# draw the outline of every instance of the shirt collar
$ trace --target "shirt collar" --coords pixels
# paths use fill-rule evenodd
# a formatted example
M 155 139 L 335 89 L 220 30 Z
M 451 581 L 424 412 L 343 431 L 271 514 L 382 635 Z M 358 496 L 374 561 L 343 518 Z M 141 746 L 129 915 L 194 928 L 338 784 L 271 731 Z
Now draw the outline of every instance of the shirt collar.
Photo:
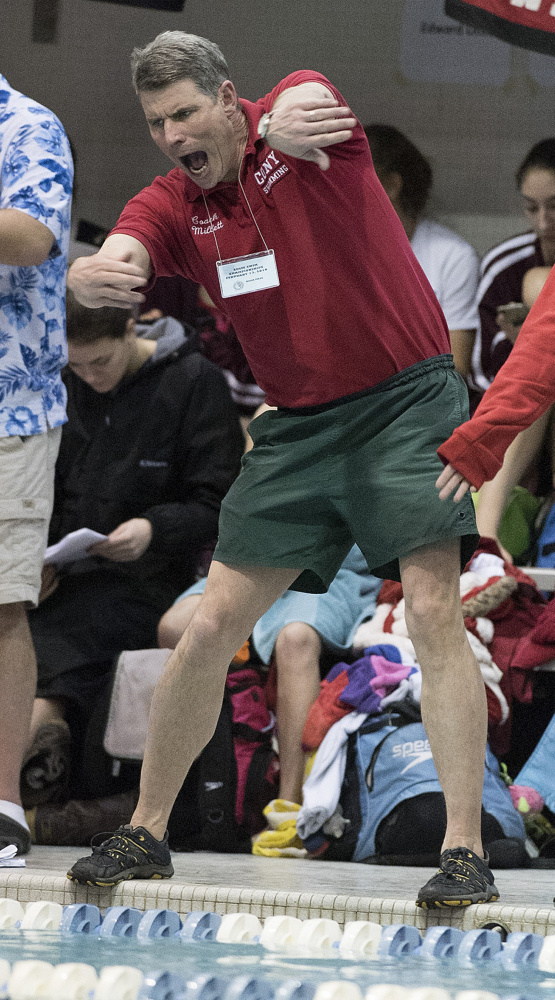
M 242 178 L 246 172 L 246 161 L 249 156 L 256 155 L 264 141 L 257 135 L 257 129 L 260 118 L 264 112 L 264 108 L 260 106 L 260 102 L 256 104 L 240 98 L 240 104 L 247 120 L 248 133 L 242 168 Z M 202 198 L 202 189 L 191 180 L 187 175 L 183 174 L 184 182 L 184 192 L 186 200 L 191 203 Z M 204 191 L 207 197 L 217 191 L 236 186 L 233 182 L 221 182 L 213 188 Z

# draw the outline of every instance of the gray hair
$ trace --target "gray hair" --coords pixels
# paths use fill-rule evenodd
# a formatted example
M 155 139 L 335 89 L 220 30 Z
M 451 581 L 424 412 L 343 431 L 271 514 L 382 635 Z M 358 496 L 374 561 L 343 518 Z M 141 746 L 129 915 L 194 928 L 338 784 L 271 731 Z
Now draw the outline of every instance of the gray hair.
M 180 31 L 166 31 L 160 34 L 143 48 L 134 48 L 131 57 L 132 81 L 136 92 L 159 90 L 183 79 L 191 79 L 201 92 L 215 99 L 222 82 L 230 77 L 227 64 L 222 53 L 216 44 L 202 37 Z

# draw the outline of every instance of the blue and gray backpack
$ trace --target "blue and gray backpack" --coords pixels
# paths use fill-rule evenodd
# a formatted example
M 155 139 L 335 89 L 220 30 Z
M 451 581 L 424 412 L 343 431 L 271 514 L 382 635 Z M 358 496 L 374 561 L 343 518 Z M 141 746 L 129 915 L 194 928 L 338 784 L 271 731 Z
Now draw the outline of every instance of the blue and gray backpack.
M 436 864 L 446 827 L 445 802 L 422 722 L 407 722 L 398 714 L 371 718 L 348 738 L 346 766 L 339 805 L 346 823 L 343 834 L 339 838 L 327 837 L 317 855 L 329 860 L 368 861 L 382 859 L 383 863 Z M 482 805 L 482 834 L 485 845 L 515 837 L 523 847 L 525 836 L 523 820 L 514 808 L 507 788 L 500 776 L 498 761 L 487 746 Z

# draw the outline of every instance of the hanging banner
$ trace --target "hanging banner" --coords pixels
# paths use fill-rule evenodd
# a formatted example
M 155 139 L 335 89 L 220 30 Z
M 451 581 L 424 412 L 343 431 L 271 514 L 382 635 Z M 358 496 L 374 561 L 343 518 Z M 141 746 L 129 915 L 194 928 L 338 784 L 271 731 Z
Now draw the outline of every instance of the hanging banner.
M 464 25 L 444 13 L 444 0 L 406 0 L 403 18 L 401 36 L 400 67 L 404 77 L 414 81 L 459 84 L 474 84 L 500 86 L 507 80 L 510 70 L 510 48 L 479 28 Z
M 486 31 L 508 43 L 549 55 L 555 55 L 555 3 L 550 0 L 445 0 L 445 13 L 465 25 Z

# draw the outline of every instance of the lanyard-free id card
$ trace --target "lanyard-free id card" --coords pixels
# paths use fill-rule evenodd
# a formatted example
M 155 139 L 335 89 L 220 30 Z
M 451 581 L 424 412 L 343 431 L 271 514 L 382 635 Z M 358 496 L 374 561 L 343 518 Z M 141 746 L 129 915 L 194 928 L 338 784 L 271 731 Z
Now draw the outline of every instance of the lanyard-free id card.
M 274 250 L 265 250 L 265 251 L 244 256 L 218 261 L 216 266 L 221 290 L 222 298 L 230 297 L 278 286 L 280 283 L 275 258 Z

